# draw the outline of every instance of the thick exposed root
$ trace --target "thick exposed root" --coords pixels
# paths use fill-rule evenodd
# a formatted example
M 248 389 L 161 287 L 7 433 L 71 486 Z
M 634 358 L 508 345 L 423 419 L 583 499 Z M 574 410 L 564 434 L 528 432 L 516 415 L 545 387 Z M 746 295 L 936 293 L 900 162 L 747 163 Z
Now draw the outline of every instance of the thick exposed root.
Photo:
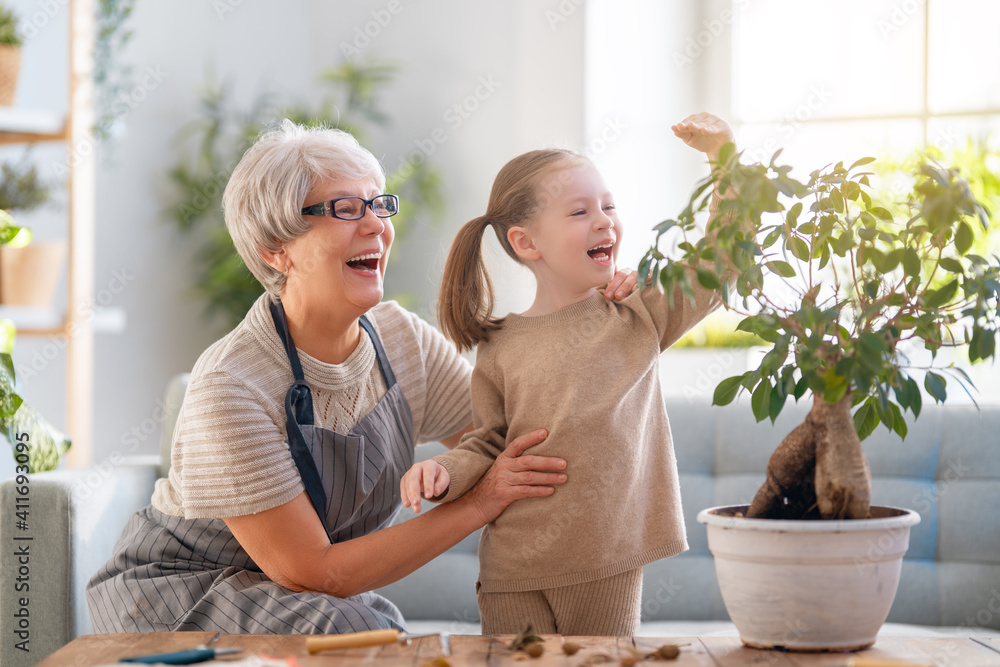
M 816 458 L 815 427 L 807 420 L 787 435 L 769 459 L 766 481 L 758 491 L 746 514 L 749 518 L 805 518 L 815 506 L 816 502 L 813 480 Z
M 817 442 L 815 484 L 817 501 L 821 516 L 826 519 L 861 519 L 869 517 L 871 496 L 871 478 L 869 466 L 854 426 L 850 411 L 851 402 L 849 396 L 835 405 L 821 401 L 814 405 L 809 418 L 814 416 L 824 424 L 824 432 Z
M 813 407 L 805 421 L 788 434 L 770 458 L 767 469 L 767 479 L 755 496 L 747 512 L 748 517 L 793 519 L 816 518 L 828 519 L 867 518 L 870 510 L 871 481 L 869 468 L 854 427 L 850 411 L 851 401 L 849 396 L 836 404 L 826 403 L 821 396 L 815 396 Z

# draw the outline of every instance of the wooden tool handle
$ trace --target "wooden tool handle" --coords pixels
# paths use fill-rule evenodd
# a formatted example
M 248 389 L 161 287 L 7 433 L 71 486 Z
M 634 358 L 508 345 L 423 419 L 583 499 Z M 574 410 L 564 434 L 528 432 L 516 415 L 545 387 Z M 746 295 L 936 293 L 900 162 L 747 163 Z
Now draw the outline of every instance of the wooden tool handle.
M 388 644 L 398 641 L 400 632 L 395 629 L 365 631 L 336 635 L 328 635 L 307 637 L 305 641 L 306 648 L 310 654 L 325 650 L 363 647 Z
M 862 657 L 851 658 L 848 662 L 848 667 L 935 667 L 932 662 L 897 659 L 874 657 Z

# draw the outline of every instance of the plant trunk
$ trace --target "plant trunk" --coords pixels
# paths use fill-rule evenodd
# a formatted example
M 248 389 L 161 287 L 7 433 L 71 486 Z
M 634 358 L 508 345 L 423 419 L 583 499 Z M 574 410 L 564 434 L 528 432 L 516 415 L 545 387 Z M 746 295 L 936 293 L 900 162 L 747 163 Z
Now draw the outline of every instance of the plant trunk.
M 781 443 L 769 459 L 766 481 L 757 493 L 747 512 L 747 517 L 785 519 L 861 519 L 870 517 L 871 479 L 869 467 L 853 424 L 850 394 L 835 404 L 825 402 L 822 396 L 816 395 L 811 409 L 804 423 L 795 428 Z

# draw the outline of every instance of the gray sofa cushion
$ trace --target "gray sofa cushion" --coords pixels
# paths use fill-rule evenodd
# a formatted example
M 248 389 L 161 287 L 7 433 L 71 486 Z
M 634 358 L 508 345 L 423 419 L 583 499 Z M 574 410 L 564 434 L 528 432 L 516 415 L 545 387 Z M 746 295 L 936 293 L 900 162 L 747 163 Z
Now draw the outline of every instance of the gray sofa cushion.
M 9 667 L 34 664 L 78 635 L 92 633 L 84 592 L 85 583 L 107 560 L 129 516 L 138 508 L 148 504 L 156 477 L 158 456 L 113 463 L 108 462 L 91 468 L 61 470 L 30 475 L 28 531 L 18 530 L 13 512 L 5 510 L 0 518 L 0 539 L 5 547 L 0 563 L 0 607 L 2 611 L 3 665 Z M 30 618 L 28 653 L 17 649 L 9 639 L 15 636 L 19 594 L 10 584 L 18 575 L 19 562 L 11 556 L 16 543 L 30 546 L 28 607 Z M 15 480 L 5 480 L 0 485 L 0 506 L 13 509 L 18 487 Z M 32 541 L 14 542 L 14 536 L 30 536 Z

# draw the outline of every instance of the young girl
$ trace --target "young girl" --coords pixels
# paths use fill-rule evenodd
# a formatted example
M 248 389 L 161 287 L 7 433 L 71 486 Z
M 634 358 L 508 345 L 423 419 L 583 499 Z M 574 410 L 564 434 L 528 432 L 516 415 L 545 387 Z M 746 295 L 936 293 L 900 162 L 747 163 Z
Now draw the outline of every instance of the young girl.
M 666 297 L 653 285 L 637 290 L 620 301 L 607 300 L 597 289 L 612 279 L 623 230 L 612 197 L 594 166 L 583 156 L 567 150 L 537 150 L 521 155 L 504 166 L 494 182 L 486 214 L 469 222 L 459 231 L 446 263 L 439 304 L 439 325 L 461 350 L 479 346 L 472 381 L 474 428 L 454 450 L 412 467 L 401 480 L 402 503 L 419 511 L 421 497 L 450 502 L 470 489 L 514 437 L 544 426 L 549 436 L 531 452 L 566 459 L 568 480 L 551 498 L 528 498 L 513 504 L 483 530 L 479 550 L 481 568 L 477 591 L 484 635 L 517 633 L 530 621 L 536 633 L 634 636 L 639 622 L 643 565 L 687 550 L 675 458 L 659 382 L 658 355 L 719 304 L 708 291 L 696 289 L 696 303 L 678 295 L 669 308 Z M 526 312 L 492 319 L 493 289 L 481 256 L 482 234 L 491 225 L 508 255 L 531 270 L 537 281 L 536 299 Z M 677 136 L 715 160 L 722 145 L 733 138 L 727 123 L 709 114 L 697 114 L 672 127 Z

